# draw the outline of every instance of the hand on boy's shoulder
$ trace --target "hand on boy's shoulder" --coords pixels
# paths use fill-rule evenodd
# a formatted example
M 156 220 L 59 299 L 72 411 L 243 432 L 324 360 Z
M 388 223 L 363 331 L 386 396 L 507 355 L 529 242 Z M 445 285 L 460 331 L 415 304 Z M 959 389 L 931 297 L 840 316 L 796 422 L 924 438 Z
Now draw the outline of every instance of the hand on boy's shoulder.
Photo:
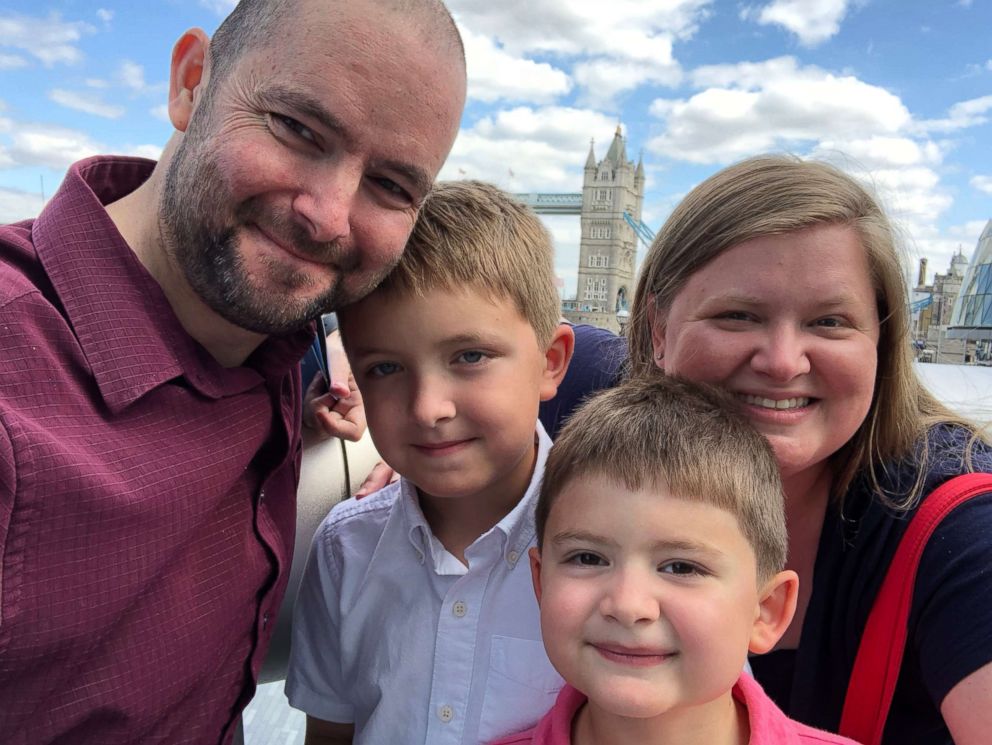
M 371 472 L 367 475 L 357 491 L 353 495 L 356 499 L 360 499 L 373 493 L 398 480 L 400 475 L 391 468 L 388 464 L 383 461 L 379 461 L 373 468 Z

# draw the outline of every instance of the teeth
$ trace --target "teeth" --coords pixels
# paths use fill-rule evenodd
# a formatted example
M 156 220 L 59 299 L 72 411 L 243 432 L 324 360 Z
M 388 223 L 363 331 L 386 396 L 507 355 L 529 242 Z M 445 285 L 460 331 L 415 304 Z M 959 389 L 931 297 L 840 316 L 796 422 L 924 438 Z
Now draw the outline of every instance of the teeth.
M 777 400 L 751 395 L 743 394 L 739 394 L 739 398 L 749 405 L 758 406 L 764 408 L 779 410 L 791 409 L 804 407 L 808 405 L 811 400 L 807 397 L 793 398 Z

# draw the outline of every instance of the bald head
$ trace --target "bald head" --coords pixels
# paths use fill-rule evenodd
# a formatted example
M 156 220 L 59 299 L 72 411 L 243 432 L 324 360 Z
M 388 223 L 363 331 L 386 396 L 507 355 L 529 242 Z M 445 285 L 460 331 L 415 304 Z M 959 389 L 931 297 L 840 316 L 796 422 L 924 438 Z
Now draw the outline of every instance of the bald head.
M 345 8 L 364 3 L 380 12 L 401 15 L 412 32 L 422 37 L 423 42 L 450 58 L 464 69 L 465 63 L 463 42 L 453 18 L 441 0 L 240 0 L 234 10 L 225 18 L 212 37 L 209 48 L 212 80 L 217 83 L 224 78 L 232 66 L 245 51 L 256 50 L 273 42 L 281 25 L 297 22 L 304 6 L 315 6 L 332 17 Z

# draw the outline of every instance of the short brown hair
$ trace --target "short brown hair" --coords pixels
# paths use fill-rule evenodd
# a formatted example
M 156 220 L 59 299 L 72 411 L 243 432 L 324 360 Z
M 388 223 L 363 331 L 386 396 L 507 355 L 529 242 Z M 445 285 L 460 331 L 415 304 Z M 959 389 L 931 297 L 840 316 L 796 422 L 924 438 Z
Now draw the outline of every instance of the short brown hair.
M 543 545 L 545 527 L 555 499 L 575 480 L 593 474 L 601 475 L 633 491 L 663 483 L 679 498 L 707 503 L 732 513 L 754 551 L 761 581 L 783 568 L 787 550 L 784 498 L 779 470 L 769 443 L 750 425 L 729 393 L 713 387 L 659 374 L 630 380 L 592 398 L 569 419 L 552 447 L 547 461 L 536 511 L 537 545 Z
M 674 210 L 654 240 L 641 267 L 628 329 L 631 371 L 635 375 L 656 372 L 651 335 L 652 316 L 664 318 L 677 294 L 694 273 L 730 248 L 757 237 L 795 232 L 815 226 L 832 224 L 849 226 L 856 232 L 865 251 L 880 324 L 875 392 L 866 418 L 852 438 L 833 457 L 833 496 L 840 499 L 858 474 L 867 474 L 882 500 L 902 510 L 916 502 L 927 470 L 926 429 L 940 422 L 954 422 L 976 432 L 975 426 L 950 412 L 925 389 L 912 367 L 907 294 L 901 258 L 892 226 L 875 197 L 849 175 L 828 164 L 785 155 L 767 155 L 748 159 L 715 173 L 692 190 Z M 917 482 L 907 494 L 885 494 L 879 485 L 876 471 L 887 463 L 916 453 L 919 465 Z
M 550 235 L 534 212 L 494 185 L 478 181 L 464 180 L 437 183 L 422 205 L 418 219 L 399 263 L 373 293 L 425 295 L 433 289 L 479 288 L 493 299 L 508 298 L 533 328 L 540 345 L 548 345 L 559 322 L 560 302 L 554 283 L 553 248 Z

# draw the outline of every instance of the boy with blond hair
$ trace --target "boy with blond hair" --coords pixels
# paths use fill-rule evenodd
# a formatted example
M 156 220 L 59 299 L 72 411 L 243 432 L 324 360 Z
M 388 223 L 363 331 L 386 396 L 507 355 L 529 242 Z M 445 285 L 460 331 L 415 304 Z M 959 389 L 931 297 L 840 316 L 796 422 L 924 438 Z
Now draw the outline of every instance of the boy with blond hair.
M 535 543 L 533 508 L 550 441 L 538 421 L 539 403 L 553 397 L 570 360 L 574 338 L 570 327 L 560 324 L 551 239 L 534 213 L 497 188 L 477 181 L 440 183 L 425 202 L 402 259 L 385 281 L 363 300 L 338 312 L 342 339 L 365 406 L 369 430 L 380 454 L 403 478 L 358 502 L 352 499 L 335 506 L 316 533 L 298 597 L 286 690 L 291 704 L 307 713 L 307 743 L 480 743 L 532 725 L 552 704 L 562 682 L 545 655 L 525 554 Z
M 778 468 L 768 443 L 735 411 L 734 401 L 724 392 L 660 376 L 652 380 L 634 380 L 595 397 L 570 419 L 551 450 L 537 507 L 537 546 L 530 551 L 533 583 L 539 601 L 543 636 L 550 660 L 567 682 L 552 709 L 533 730 L 501 740 L 497 745 L 607 745 L 612 743 L 730 745 L 791 745 L 852 742 L 789 720 L 743 670 L 748 652 L 760 654 L 771 650 L 790 623 L 796 606 L 798 579 L 794 571 L 783 571 L 787 542 L 782 491 Z

